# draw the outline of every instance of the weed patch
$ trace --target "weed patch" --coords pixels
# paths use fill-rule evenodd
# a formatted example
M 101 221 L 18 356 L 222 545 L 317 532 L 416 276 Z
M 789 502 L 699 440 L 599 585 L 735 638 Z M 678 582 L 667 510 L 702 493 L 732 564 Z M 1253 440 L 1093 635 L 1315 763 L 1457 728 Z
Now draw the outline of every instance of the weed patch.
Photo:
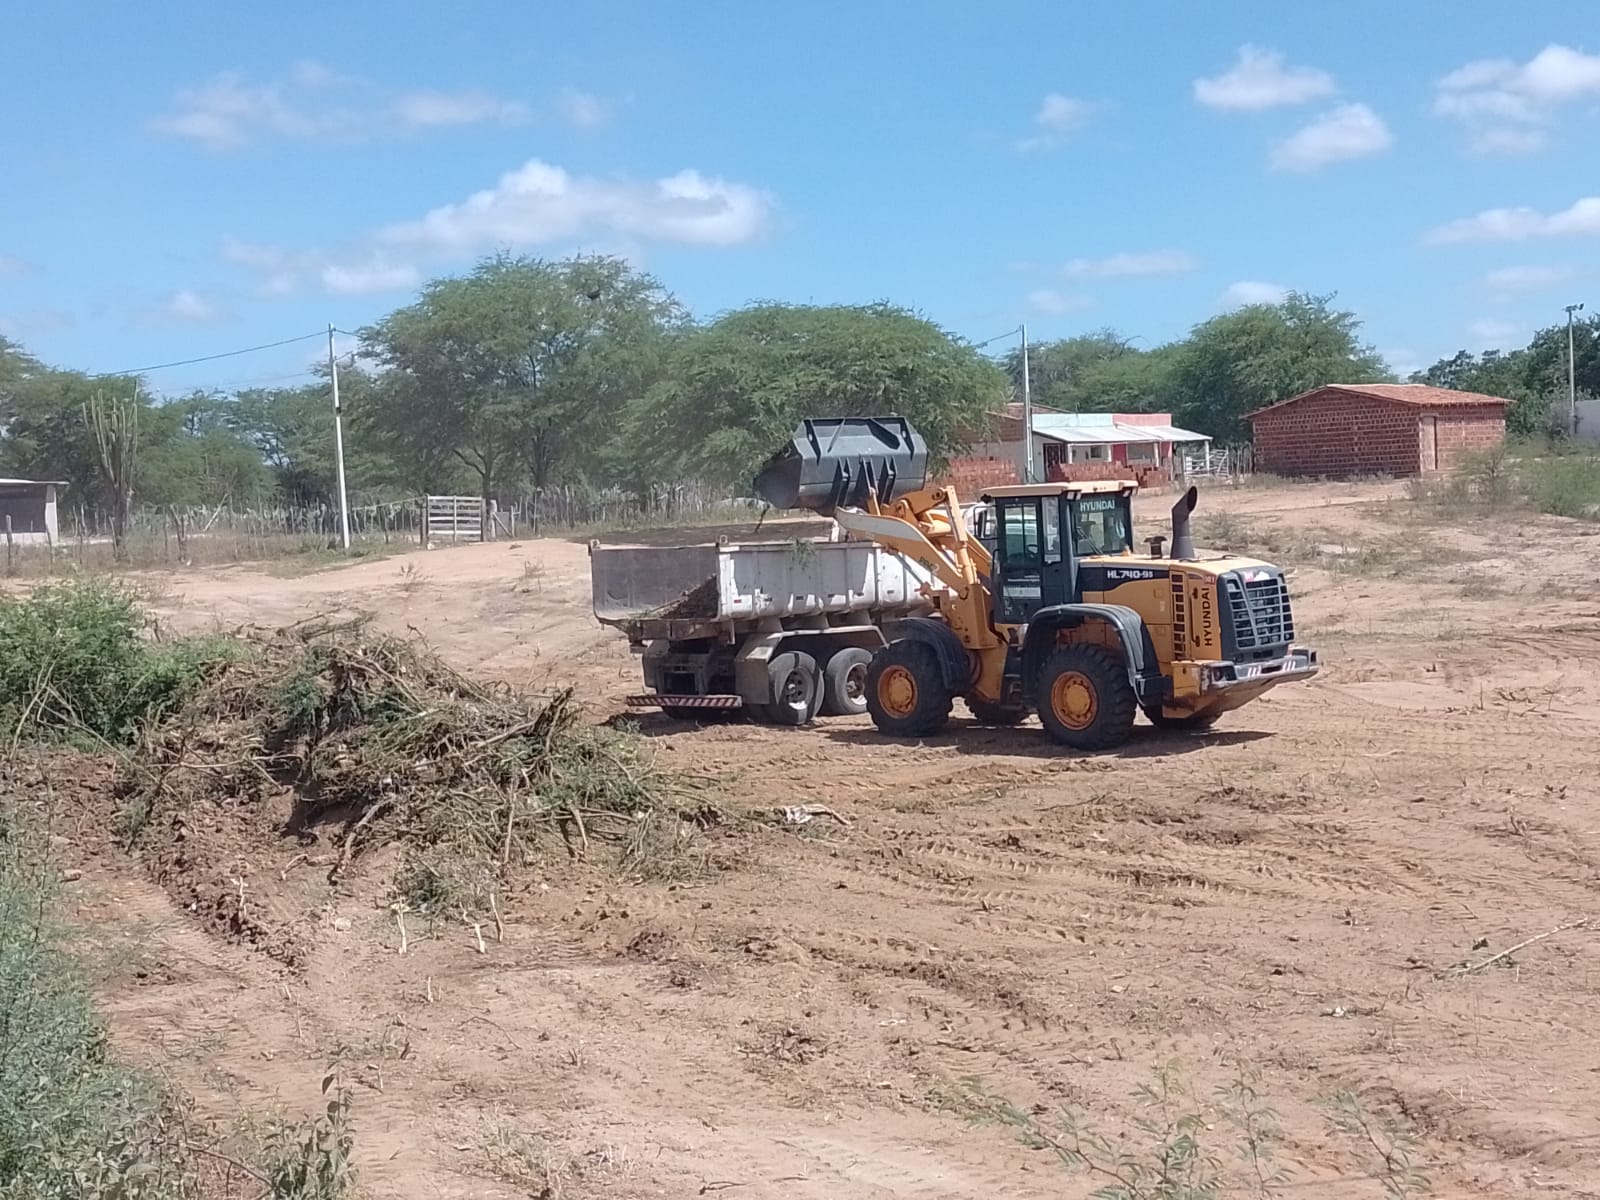
M 168 715 L 222 666 L 239 655 L 238 644 L 222 638 L 205 638 L 158 644 L 144 637 L 144 621 L 132 592 L 108 583 L 93 581 L 40 587 L 24 599 L 0 598 L 0 722 L 11 737 L 56 740 L 82 734 L 114 743 L 129 743 L 141 728 Z

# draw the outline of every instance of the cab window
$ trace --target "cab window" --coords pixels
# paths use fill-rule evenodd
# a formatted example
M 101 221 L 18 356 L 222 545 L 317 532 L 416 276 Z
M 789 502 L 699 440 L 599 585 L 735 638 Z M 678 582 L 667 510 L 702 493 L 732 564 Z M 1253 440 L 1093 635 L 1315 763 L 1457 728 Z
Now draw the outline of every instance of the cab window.
M 1040 515 L 1037 501 L 1004 505 L 998 511 L 1000 526 L 1000 545 L 1004 563 L 1013 566 L 1042 566 L 1040 535 Z
M 1132 547 L 1128 500 L 1122 495 L 1081 496 L 1072 504 L 1076 552 L 1080 556 L 1119 554 Z

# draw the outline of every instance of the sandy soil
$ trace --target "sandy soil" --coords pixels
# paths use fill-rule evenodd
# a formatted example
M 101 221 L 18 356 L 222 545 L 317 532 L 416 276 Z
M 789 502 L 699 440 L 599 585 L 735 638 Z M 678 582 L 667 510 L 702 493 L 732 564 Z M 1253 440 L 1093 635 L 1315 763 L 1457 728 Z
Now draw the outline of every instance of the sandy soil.
M 1320 1110 L 1340 1090 L 1360 1093 L 1376 1130 L 1414 1129 L 1417 1161 L 1442 1197 L 1600 1197 L 1600 1045 L 1589 1026 L 1600 999 L 1600 940 L 1572 928 L 1469 975 L 1448 971 L 1595 912 L 1600 873 L 1600 543 L 1591 527 L 1527 516 L 1449 522 L 1384 484 L 1219 490 L 1202 498 L 1204 521 L 1289 566 L 1303 635 L 1324 653 L 1324 676 L 1232 714 L 1210 737 L 1170 736 L 1145 728 L 1123 754 L 1081 759 L 1051 750 L 1037 727 L 980 731 L 958 718 L 947 735 L 918 745 L 883 741 L 865 719 L 828 719 L 804 730 L 643 720 L 662 762 L 707 776 L 705 802 L 736 818 L 701 834 L 709 869 L 682 882 L 627 886 L 554 853 L 548 875 L 511 900 L 505 939 L 479 953 L 470 928 L 443 925 L 400 957 L 392 914 L 359 873 L 334 893 L 290 845 L 263 845 L 234 867 L 252 899 L 284 921 L 310 922 L 310 949 L 297 968 L 211 934 L 163 888 L 110 852 L 83 858 L 82 919 L 128 952 L 104 994 L 121 1045 L 167 1072 L 210 1110 L 310 1106 L 324 1064 L 341 1052 L 354 1083 L 359 1159 L 370 1196 L 417 1197 L 1058 1197 L 1098 1187 L 998 1128 L 966 1122 L 951 1101 L 968 1077 L 1023 1107 L 1072 1110 L 1136 1152 L 1134 1089 L 1175 1059 L 1204 1110 L 1245 1063 L 1284 1125 L 1276 1156 L 1300 1195 L 1382 1196 L 1380 1154 L 1329 1127 Z M 584 543 L 548 540 L 422 552 L 290 580 L 242 569 L 146 581 L 166 624 L 187 629 L 283 624 L 328 611 L 366 611 L 394 631 L 419 630 L 459 668 L 520 683 L 574 682 L 598 719 L 614 715 L 639 678 L 622 638 L 592 621 Z M 782 829 L 773 808 L 822 800 L 851 822 Z M 1206 1136 L 1231 1165 L 1239 1139 L 1214 1112 Z M 1167 499 L 1140 502 L 1153 533 Z

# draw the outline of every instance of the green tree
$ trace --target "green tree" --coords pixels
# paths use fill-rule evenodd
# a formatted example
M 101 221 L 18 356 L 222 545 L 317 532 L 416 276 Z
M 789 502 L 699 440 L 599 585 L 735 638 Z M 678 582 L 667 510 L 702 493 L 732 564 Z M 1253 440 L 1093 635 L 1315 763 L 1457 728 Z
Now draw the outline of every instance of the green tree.
M 973 347 L 906 309 L 883 303 L 860 306 L 813 306 L 761 303 L 733 312 L 679 339 L 662 383 L 635 413 L 628 432 L 635 451 L 635 478 L 687 479 L 745 487 L 762 461 L 788 438 L 804 417 L 898 415 L 908 417 L 927 439 L 935 459 L 959 449 L 1007 397 L 1003 370 Z
M 1137 359 L 1142 353 L 1131 344 L 1134 340 L 1109 327 L 1095 332 L 1029 346 L 1028 369 L 1033 402 L 1063 411 L 1118 411 L 1114 404 L 1100 402 L 1100 391 L 1090 385 L 1093 377 L 1111 364 Z M 1020 396 L 1022 381 L 1022 351 L 1019 345 L 1006 353 L 1004 365 L 1016 394 Z
M 486 499 L 506 476 L 524 473 L 535 487 L 582 477 L 604 460 L 604 444 L 615 432 L 625 403 L 644 393 L 658 374 L 671 331 L 686 321 L 682 308 L 654 278 L 613 257 L 581 256 L 559 261 L 501 255 L 483 261 L 466 277 L 435 279 L 423 287 L 419 300 L 361 331 L 367 353 L 383 367 L 364 426 L 402 458 L 417 460 L 423 445 L 443 449 L 472 471 Z
M 1551 389 L 1537 385 L 1527 350 L 1519 349 L 1506 353 L 1492 349 L 1477 355 L 1464 350 L 1410 376 L 1411 382 L 1437 387 L 1502 397 L 1513 401 L 1507 411 L 1507 428 L 1510 433 L 1522 436 L 1544 435 L 1551 428 Z
M 85 407 L 101 393 L 129 398 L 137 395 L 140 408 L 148 406 L 137 377 L 91 378 L 80 373 L 24 365 L 19 371 L 13 359 L 12 380 L 4 393 L 5 409 L 0 415 L 0 467 L 8 474 L 29 478 L 66 480 L 69 500 L 100 508 L 111 500 L 102 483 L 99 451 L 85 416 Z
M 1330 308 L 1333 297 L 1293 293 L 1280 303 L 1248 305 L 1198 324 L 1177 354 L 1173 372 L 1176 418 L 1184 425 L 1224 441 L 1248 438 L 1247 414 L 1268 404 L 1326 384 L 1390 381 L 1393 377 L 1379 354 L 1359 339 L 1360 321 L 1352 312 Z

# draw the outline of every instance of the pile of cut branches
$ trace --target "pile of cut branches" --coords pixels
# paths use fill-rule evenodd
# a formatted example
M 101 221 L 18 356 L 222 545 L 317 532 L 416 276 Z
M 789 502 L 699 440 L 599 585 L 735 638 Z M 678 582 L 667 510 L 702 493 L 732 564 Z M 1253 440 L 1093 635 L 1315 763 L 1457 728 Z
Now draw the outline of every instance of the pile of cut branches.
M 197 805 L 247 806 L 272 796 L 293 796 L 285 831 L 302 834 L 337 828 L 336 877 L 368 846 L 397 839 L 422 856 L 409 864 L 423 873 L 417 889 L 430 895 L 427 875 L 441 876 L 440 862 L 469 863 L 489 877 L 533 860 L 540 837 L 558 832 L 576 854 L 596 839 L 620 844 L 625 858 L 645 853 L 658 817 L 671 817 L 675 785 L 643 759 L 636 738 L 582 721 L 571 690 L 533 697 L 472 682 L 449 668 L 421 643 L 373 634 L 360 622 L 320 622 L 251 637 L 250 652 L 224 668 L 171 717 L 148 731 L 129 763 L 124 788 L 130 840 L 162 813 L 192 814 Z M 448 897 L 449 905 L 473 906 L 458 890 Z

